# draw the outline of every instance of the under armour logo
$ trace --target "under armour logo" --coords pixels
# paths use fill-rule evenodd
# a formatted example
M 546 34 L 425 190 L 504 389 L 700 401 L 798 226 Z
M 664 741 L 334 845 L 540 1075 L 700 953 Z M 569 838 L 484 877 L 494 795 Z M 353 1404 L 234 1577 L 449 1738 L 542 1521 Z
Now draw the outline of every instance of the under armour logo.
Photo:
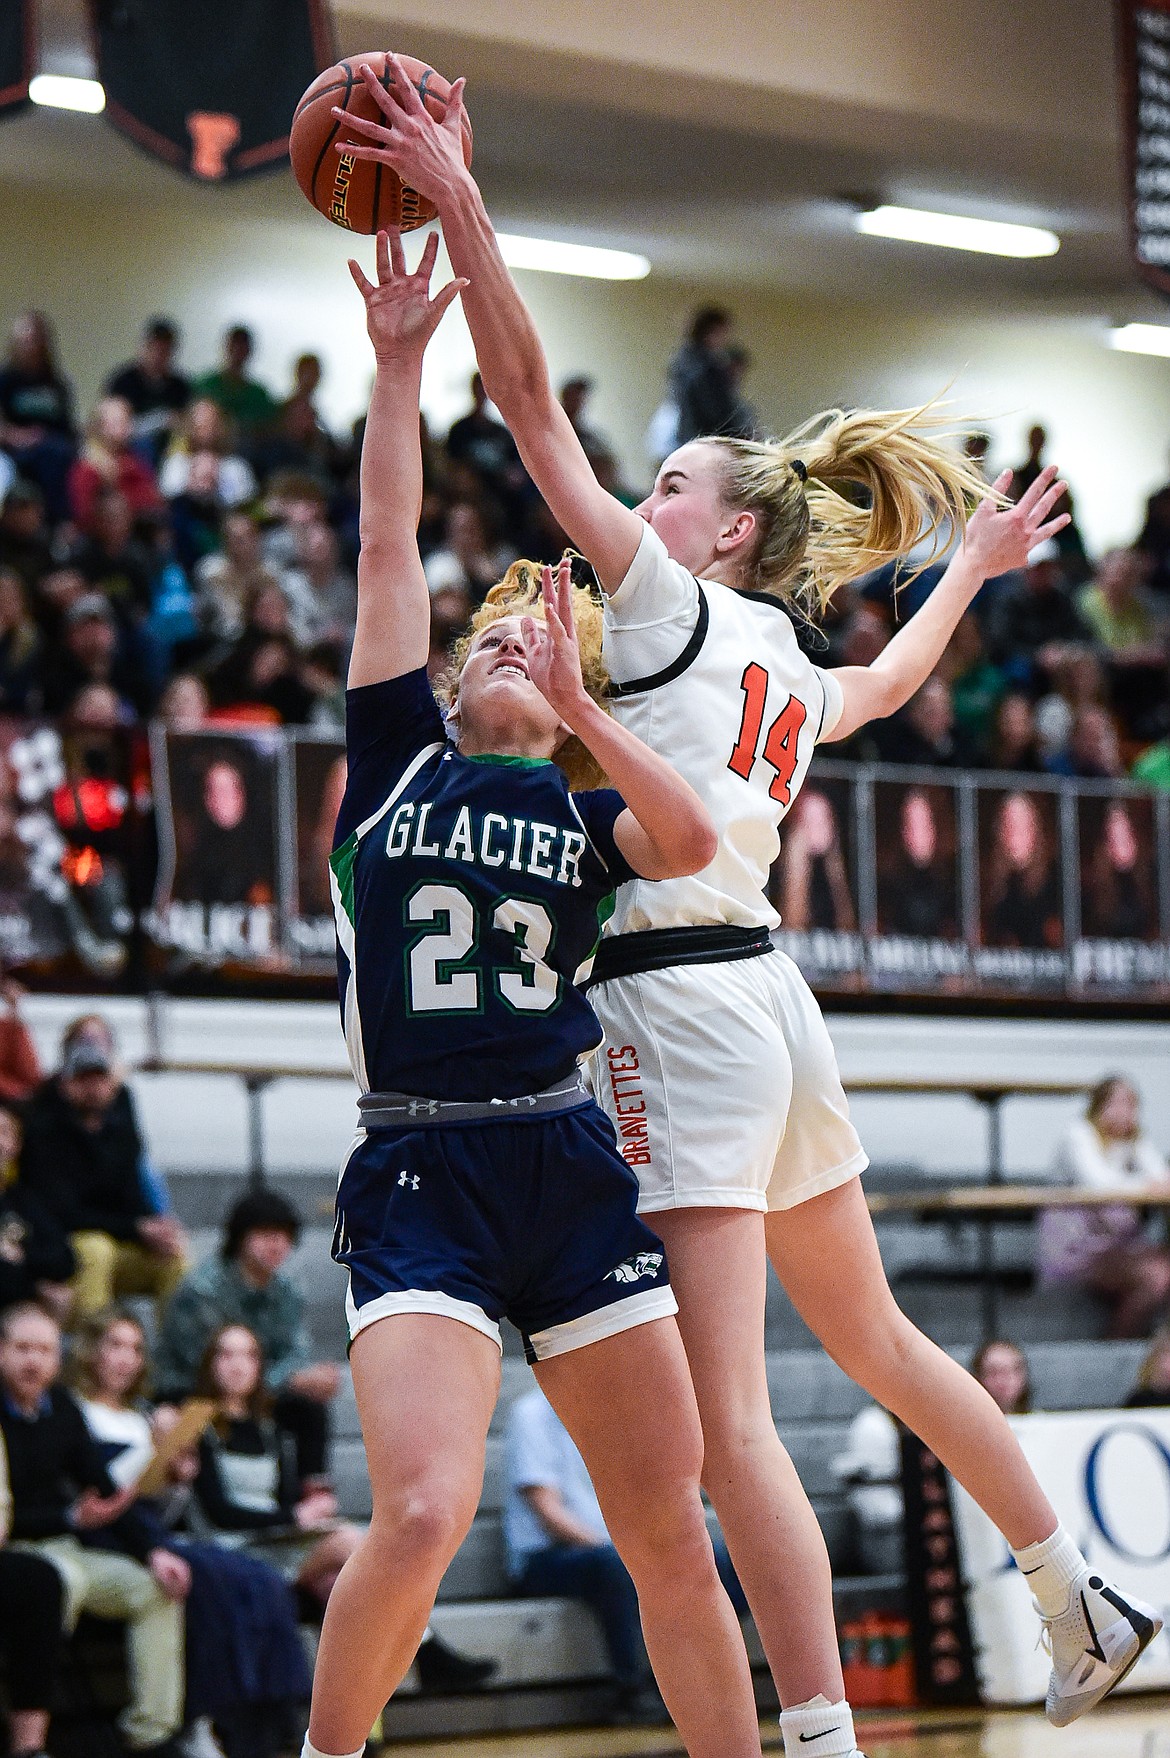
M 633 1283 L 645 1278 L 655 1278 L 664 1262 L 663 1253 L 645 1252 L 625 1260 L 608 1273 L 604 1279 L 612 1279 L 620 1283 Z
M 439 1102 L 435 1100 L 419 1099 L 412 1099 L 408 1106 L 408 1114 L 413 1117 L 420 1115 L 433 1116 L 439 1111 Z
M 420 1186 L 420 1179 L 419 1175 L 411 1175 L 404 1170 L 400 1174 L 397 1182 L 399 1187 L 408 1188 L 417 1191 Z

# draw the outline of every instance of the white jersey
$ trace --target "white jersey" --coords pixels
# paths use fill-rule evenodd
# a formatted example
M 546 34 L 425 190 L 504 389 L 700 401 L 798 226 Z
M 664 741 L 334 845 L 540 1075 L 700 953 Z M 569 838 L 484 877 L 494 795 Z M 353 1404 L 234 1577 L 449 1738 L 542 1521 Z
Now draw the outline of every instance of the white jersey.
M 843 709 L 843 696 L 837 679 L 811 663 L 799 648 L 791 621 L 778 601 L 697 579 L 670 557 L 658 535 L 647 524 L 627 575 L 605 604 L 604 655 L 613 683 L 626 691 L 612 702 L 616 718 L 672 763 L 700 796 L 715 822 L 720 844 L 714 860 L 698 874 L 673 880 L 627 884 L 619 889 L 610 934 L 707 924 L 775 928 L 780 920 L 764 890 L 779 849 L 778 827 L 804 781 L 816 742 L 834 729 Z

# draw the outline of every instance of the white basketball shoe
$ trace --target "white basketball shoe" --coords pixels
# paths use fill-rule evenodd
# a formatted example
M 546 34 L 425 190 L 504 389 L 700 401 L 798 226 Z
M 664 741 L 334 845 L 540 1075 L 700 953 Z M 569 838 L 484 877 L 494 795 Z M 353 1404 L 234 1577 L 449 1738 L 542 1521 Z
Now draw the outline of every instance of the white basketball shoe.
M 1125 1596 L 1087 1568 L 1072 1583 L 1068 1607 L 1061 1615 L 1043 1619 L 1045 1644 L 1053 1661 L 1046 1702 L 1047 1719 L 1056 1727 L 1065 1727 L 1093 1708 L 1123 1680 L 1164 1625 L 1156 1609 L 1135 1598 Z

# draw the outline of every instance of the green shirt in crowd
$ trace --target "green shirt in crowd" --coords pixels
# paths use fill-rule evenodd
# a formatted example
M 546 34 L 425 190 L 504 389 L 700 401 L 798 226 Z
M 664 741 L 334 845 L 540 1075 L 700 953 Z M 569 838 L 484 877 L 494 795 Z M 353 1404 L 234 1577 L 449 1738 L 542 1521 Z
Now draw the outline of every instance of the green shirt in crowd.
M 288 1275 L 278 1270 L 266 1287 L 257 1288 L 244 1279 L 235 1263 L 226 1261 L 217 1254 L 202 1261 L 178 1286 L 166 1309 L 155 1354 L 155 1373 L 160 1399 L 171 1400 L 193 1393 L 200 1364 L 210 1339 L 226 1324 L 241 1324 L 255 1332 L 265 1358 L 265 1384 L 278 1391 L 292 1375 L 311 1362 L 311 1347 L 303 1316 L 303 1298 Z

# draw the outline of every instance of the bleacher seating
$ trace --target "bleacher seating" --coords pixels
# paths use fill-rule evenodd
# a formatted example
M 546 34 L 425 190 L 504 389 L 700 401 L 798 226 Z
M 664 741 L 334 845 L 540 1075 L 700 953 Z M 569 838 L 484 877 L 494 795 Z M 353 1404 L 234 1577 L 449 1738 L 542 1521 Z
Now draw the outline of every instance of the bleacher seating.
M 587 1721 L 602 1699 L 606 1660 L 596 1626 L 584 1608 L 570 1601 L 508 1598 L 502 1547 L 503 1427 L 510 1402 L 531 1383 L 515 1332 L 506 1336 L 501 1395 L 489 1437 L 483 1494 L 475 1523 L 442 1584 L 434 1621 L 438 1631 L 464 1653 L 493 1656 L 500 1665 L 491 1689 L 472 1698 L 422 1698 L 409 1676 L 387 1711 L 386 1732 L 401 1737 Z M 842 1618 L 869 1605 L 889 1609 L 901 1604 L 901 1579 L 856 1575 L 848 1510 L 829 1466 L 866 1395 L 819 1350 L 772 1277 L 766 1315 L 769 1385 L 777 1424 L 821 1522 L 834 1564 L 836 1600 Z M 1092 1304 L 1028 1290 L 1004 1292 L 1005 1329 L 1028 1346 L 1038 1406 L 1058 1410 L 1110 1402 L 1132 1378 L 1144 1346 L 1096 1342 L 1097 1316 Z M 920 1268 L 973 1263 L 974 1223 L 922 1223 L 901 1215 L 877 1222 L 883 1255 L 907 1313 L 961 1359 L 968 1359 L 978 1335 L 980 1294 L 974 1282 L 940 1282 L 920 1277 Z M 338 1356 L 344 1347 L 341 1307 L 343 1278 L 328 1258 L 333 1174 L 286 1175 L 279 1181 L 305 1217 L 306 1229 L 295 1264 L 316 1346 Z M 169 1179 L 176 1207 L 192 1229 L 196 1253 L 215 1248 L 218 1221 L 242 1187 L 239 1175 L 176 1173 Z M 333 1468 L 344 1513 L 359 1520 L 369 1514 L 369 1487 L 351 1383 L 346 1377 L 337 1406 Z M 996 1222 L 996 1261 L 1025 1267 L 1030 1260 L 1030 1232 L 1016 1222 Z M 916 1168 L 888 1166 L 866 1175 L 872 1189 L 913 1188 Z M 748 1632 L 762 1702 L 769 1701 L 770 1688 L 754 1629 Z

